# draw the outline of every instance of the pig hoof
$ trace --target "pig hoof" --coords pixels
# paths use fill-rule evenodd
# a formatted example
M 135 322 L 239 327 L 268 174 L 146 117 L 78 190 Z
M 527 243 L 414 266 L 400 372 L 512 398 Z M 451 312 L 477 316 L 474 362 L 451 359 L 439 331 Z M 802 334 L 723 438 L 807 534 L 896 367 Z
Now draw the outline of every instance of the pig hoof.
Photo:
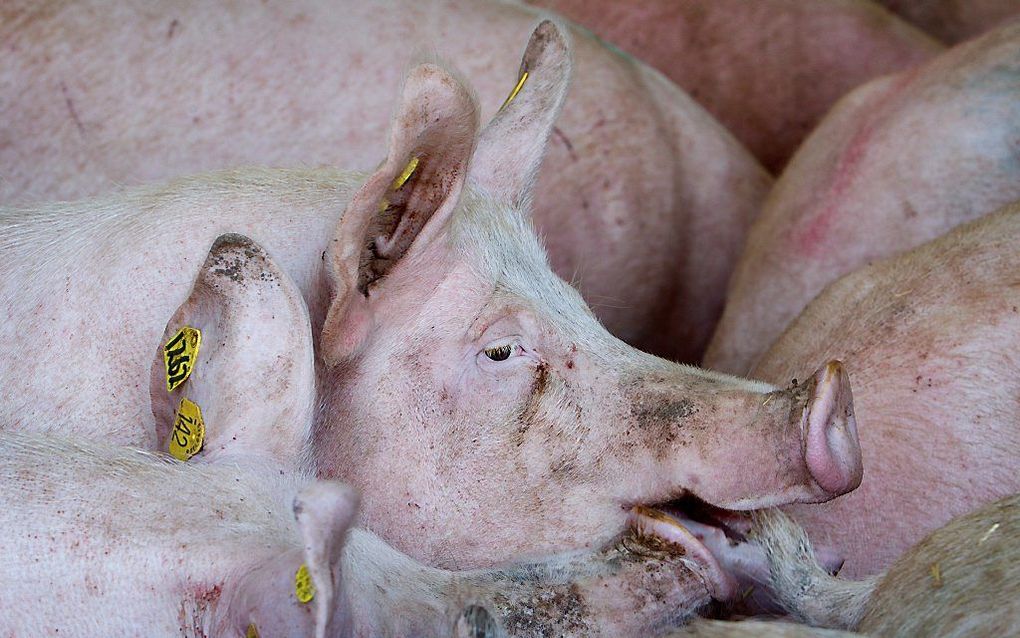
M 836 496 L 852 491 L 860 484 L 863 473 L 861 453 L 853 407 L 853 399 L 848 376 L 841 362 L 833 360 L 820 369 L 808 383 L 814 386 L 804 414 L 805 440 L 805 457 L 808 469 L 816 483 L 829 495 Z

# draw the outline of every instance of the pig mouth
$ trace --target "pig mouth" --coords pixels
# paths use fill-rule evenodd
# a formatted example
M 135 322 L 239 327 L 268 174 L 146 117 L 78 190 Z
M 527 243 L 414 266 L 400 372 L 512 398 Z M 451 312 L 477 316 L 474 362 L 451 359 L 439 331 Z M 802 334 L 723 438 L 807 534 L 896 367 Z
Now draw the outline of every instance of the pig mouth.
M 738 595 L 738 579 L 728 568 L 732 561 L 726 556 L 717 556 L 747 542 L 746 534 L 750 529 L 751 523 L 745 514 L 719 508 L 704 502 L 692 495 L 688 494 L 667 503 L 651 505 L 637 505 L 631 509 L 628 522 L 630 529 L 642 538 L 649 538 L 670 545 L 684 552 L 689 564 L 705 583 L 712 598 L 723 602 L 733 600 Z

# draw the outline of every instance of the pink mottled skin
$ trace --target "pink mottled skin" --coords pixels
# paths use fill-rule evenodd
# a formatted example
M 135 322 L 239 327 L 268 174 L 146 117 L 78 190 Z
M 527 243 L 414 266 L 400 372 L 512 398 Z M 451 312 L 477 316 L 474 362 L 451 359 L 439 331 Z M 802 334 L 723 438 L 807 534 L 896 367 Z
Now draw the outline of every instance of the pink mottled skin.
M 383 157 L 378 141 L 384 136 L 400 81 L 416 57 L 433 52 L 454 63 L 479 92 L 484 118 L 491 117 L 515 83 L 518 50 L 541 14 L 533 8 L 489 1 L 447 0 L 410 1 L 309 0 L 257 3 L 128 2 L 115 5 L 92 2 L 14 2 L 0 8 L 0 121 L 0 202 L 23 202 L 92 196 L 119 186 L 244 165 L 333 166 L 347 170 L 371 170 Z M 576 284 L 608 329 L 630 344 L 676 360 L 698 362 L 722 308 L 724 288 L 748 229 L 772 180 L 728 132 L 690 98 L 655 71 L 608 48 L 580 30 L 573 30 L 576 71 L 567 104 L 557 124 L 535 196 L 535 219 L 557 273 Z
M 843 99 L 805 143 L 776 184 L 754 226 L 730 284 L 726 308 L 703 360 L 706 367 L 746 375 L 769 345 L 826 284 L 872 261 L 912 248 L 1020 197 L 1020 30 L 1017 22 L 950 50 L 919 68 L 871 82 Z
M 641 2 L 614 2 L 610 0 L 528 0 L 531 4 L 557 11 L 664 73 L 712 113 L 769 169 L 778 173 L 828 109 L 848 91 L 871 79 L 925 62 L 944 48 L 927 35 L 870 2 L 858 0 L 811 2 L 796 0 L 649 0 Z
M 571 59 L 563 31 L 546 21 L 534 31 L 521 63 L 531 76 L 515 99 L 482 129 L 477 104 L 465 87 L 438 64 L 421 64 L 408 74 L 392 123 L 385 161 L 368 177 L 327 169 L 288 170 L 250 169 L 199 176 L 94 200 L 0 212 L 1 340 L 22 344 L 0 367 L 0 421 L 6 429 L 64 433 L 71 423 L 76 436 L 153 449 L 157 446 L 173 403 L 149 399 L 166 391 L 158 376 L 149 384 L 156 346 L 175 329 L 168 320 L 192 320 L 234 342 L 209 350 L 211 370 L 235 370 L 241 381 L 210 386 L 218 375 L 196 371 L 193 381 L 221 414 L 250 414 L 252 407 L 222 396 L 225 391 L 301 415 L 301 402 L 285 405 L 270 398 L 280 385 L 306 378 L 297 366 L 312 341 L 318 401 L 310 424 L 312 464 L 323 477 L 345 480 L 366 496 L 362 522 L 396 548 L 430 564 L 460 568 L 486 566 L 527 555 L 603 547 L 625 529 L 633 505 L 655 505 L 691 493 L 718 507 L 743 510 L 784 503 L 822 501 L 855 488 L 862 473 L 848 374 L 838 361 L 803 370 L 803 382 L 785 389 L 684 366 L 640 352 L 607 333 L 575 290 L 553 273 L 527 216 L 535 177 L 567 89 Z M 249 360 L 278 361 L 277 375 L 252 384 L 250 366 L 229 363 L 235 348 L 249 347 L 244 335 L 263 345 Z M 311 335 L 290 334 L 283 318 L 300 314 L 307 307 Z M 406 179 L 399 179 L 413 157 L 420 161 Z M 271 302 L 264 296 L 272 292 L 294 299 Z M 243 233 L 255 247 L 223 233 Z M 258 314 L 272 308 L 277 325 Z M 278 453 L 291 456 L 298 445 L 283 446 Z M 259 330 L 247 334 L 245 315 Z M 286 276 L 290 283 L 261 291 Z M 14 364 L 32 360 L 30 371 Z
M 820 506 L 788 508 L 817 544 L 832 548 L 846 558 L 843 574 L 854 577 L 877 573 L 933 529 L 974 508 L 1020 490 L 1020 431 L 1016 419 L 1020 406 L 1020 203 L 971 223 L 903 255 L 870 265 L 831 284 L 813 301 L 759 362 L 752 375 L 773 382 L 786 382 L 797 374 L 798 362 L 837 356 L 849 365 L 856 390 L 855 407 L 861 420 L 860 438 L 867 469 L 858 491 Z
M 886 7 L 944 42 L 953 44 L 978 35 L 988 30 L 1020 16 L 1020 1 L 1016 0 L 875 0 Z

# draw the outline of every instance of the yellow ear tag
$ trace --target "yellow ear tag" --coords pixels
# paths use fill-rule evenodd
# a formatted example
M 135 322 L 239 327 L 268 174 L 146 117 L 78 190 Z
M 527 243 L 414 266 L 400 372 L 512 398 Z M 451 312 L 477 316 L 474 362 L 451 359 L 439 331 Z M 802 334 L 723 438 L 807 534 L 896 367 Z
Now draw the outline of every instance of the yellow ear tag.
M 306 565 L 302 564 L 295 574 L 295 591 L 298 601 L 302 603 L 309 603 L 314 597 L 315 593 L 315 589 Z
M 255 623 L 250 623 L 247 628 L 245 638 L 260 638 L 257 628 Z
M 181 461 L 187 461 L 200 451 L 204 443 L 205 427 L 199 406 L 187 399 L 182 397 L 175 417 L 174 426 L 170 436 L 169 447 L 170 454 Z
M 404 185 L 414 172 L 419 164 L 419 157 L 413 157 L 399 176 L 394 180 L 391 186 L 391 190 L 395 191 Z
M 167 391 L 171 392 L 185 382 L 191 374 L 201 343 L 201 330 L 184 325 L 167 343 L 162 350 L 166 369 Z
M 503 110 L 519 93 L 526 81 L 529 75 L 529 71 L 524 71 L 521 76 L 518 82 L 505 101 L 502 105 L 499 110 Z

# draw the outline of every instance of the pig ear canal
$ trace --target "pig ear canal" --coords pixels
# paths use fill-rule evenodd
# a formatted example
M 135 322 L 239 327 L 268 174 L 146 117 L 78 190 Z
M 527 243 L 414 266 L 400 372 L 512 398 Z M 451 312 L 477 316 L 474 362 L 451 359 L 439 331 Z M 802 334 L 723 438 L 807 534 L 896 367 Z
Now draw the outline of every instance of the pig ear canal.
M 536 27 L 526 47 L 515 83 L 503 105 L 481 133 L 469 176 L 471 183 L 493 196 L 521 208 L 527 207 L 554 123 L 559 114 L 568 90 L 572 67 L 569 39 L 566 28 L 547 19 Z
M 355 519 L 359 501 L 357 493 L 351 488 L 339 483 L 320 481 L 305 488 L 295 498 L 293 508 L 295 517 L 304 545 L 304 567 L 314 593 L 316 638 L 323 638 L 328 635 L 350 635 L 349 617 L 333 617 L 333 609 L 346 610 L 350 608 L 342 598 L 340 587 L 342 582 L 341 563 L 347 533 Z M 300 601 L 302 584 L 297 583 L 297 591 Z
M 287 470 L 303 464 L 310 432 L 315 393 L 313 348 L 310 322 L 305 303 L 295 284 L 255 242 L 241 235 L 227 234 L 216 239 L 197 275 L 189 296 L 167 323 L 151 369 L 150 394 L 159 448 L 184 461 L 239 454 L 262 457 Z
M 332 295 L 320 342 L 324 362 L 331 366 L 351 356 L 361 346 L 373 323 L 372 306 L 367 302 L 370 292 L 385 278 L 395 275 L 394 270 L 411 256 L 440 250 L 439 242 L 458 203 L 477 134 L 478 120 L 476 101 L 466 88 L 445 70 L 434 64 L 423 64 L 411 71 L 407 78 L 392 126 L 387 159 L 366 181 L 347 206 L 327 251 L 326 264 Z

